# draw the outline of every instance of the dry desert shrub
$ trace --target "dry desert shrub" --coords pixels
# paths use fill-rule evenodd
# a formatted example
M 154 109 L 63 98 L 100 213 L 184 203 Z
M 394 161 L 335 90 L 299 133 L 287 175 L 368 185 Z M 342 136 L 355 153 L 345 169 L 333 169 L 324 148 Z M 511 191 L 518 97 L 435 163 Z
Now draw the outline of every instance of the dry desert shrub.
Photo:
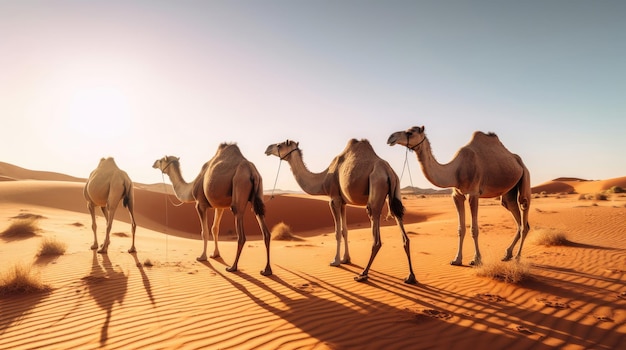
M 511 284 L 518 284 L 530 278 L 530 265 L 526 263 L 514 260 L 507 262 L 500 261 L 489 263 L 484 263 L 476 268 L 476 274 L 481 277 L 485 277 Z
M 578 198 L 580 200 L 592 200 L 601 201 L 608 200 L 608 196 L 606 194 L 602 193 L 597 193 L 593 194 L 580 194 Z
M 63 242 L 57 240 L 53 238 L 44 238 L 41 243 L 39 251 L 37 255 L 41 257 L 44 256 L 56 256 L 63 255 L 67 249 L 67 245 Z
M 34 217 L 21 218 L 14 220 L 9 227 L 0 233 L 0 237 L 7 239 L 23 239 L 32 237 L 36 235 L 40 231 L 40 227 L 36 224 L 40 217 L 32 216 Z
M 612 186 L 608 191 L 611 193 L 615 193 L 615 194 L 619 193 L 623 193 L 626 192 L 622 187 L 618 186 Z
M 606 194 L 602 193 L 595 193 L 594 195 L 594 199 L 597 200 L 608 200 L 608 196 Z
M 292 232 L 291 227 L 283 222 L 280 222 L 273 227 L 271 231 L 271 236 L 273 240 L 289 241 L 300 240 L 301 240 L 301 238 L 294 236 Z
M 7 295 L 28 294 L 32 293 L 45 292 L 50 290 L 50 287 L 44 284 L 41 280 L 39 275 L 30 267 L 22 265 L 16 264 L 6 272 L 0 276 L 0 295 Z
M 553 229 L 538 229 L 533 232 L 534 239 L 534 243 L 550 247 L 551 246 L 563 246 L 572 243 L 567 239 L 567 235 L 563 232 Z

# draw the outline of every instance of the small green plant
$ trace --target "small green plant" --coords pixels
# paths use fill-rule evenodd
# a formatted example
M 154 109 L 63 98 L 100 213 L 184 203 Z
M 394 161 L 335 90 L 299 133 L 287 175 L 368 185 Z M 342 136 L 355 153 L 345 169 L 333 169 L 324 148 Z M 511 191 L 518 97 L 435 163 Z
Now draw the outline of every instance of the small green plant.
M 50 287 L 44 284 L 41 280 L 39 275 L 34 272 L 32 268 L 24 265 L 16 264 L 6 272 L 0 276 L 0 295 L 12 295 L 36 293 L 49 291 Z
M 499 261 L 490 263 L 486 263 L 477 267 L 476 268 L 476 274 L 481 277 L 485 277 L 511 284 L 518 284 L 530 278 L 530 266 L 526 263 L 513 260 L 514 261 L 505 262 Z
M 41 257 L 44 256 L 57 256 L 62 255 L 66 252 L 67 246 L 64 242 L 59 241 L 53 238 L 44 238 L 41 243 L 39 251 L 37 255 Z

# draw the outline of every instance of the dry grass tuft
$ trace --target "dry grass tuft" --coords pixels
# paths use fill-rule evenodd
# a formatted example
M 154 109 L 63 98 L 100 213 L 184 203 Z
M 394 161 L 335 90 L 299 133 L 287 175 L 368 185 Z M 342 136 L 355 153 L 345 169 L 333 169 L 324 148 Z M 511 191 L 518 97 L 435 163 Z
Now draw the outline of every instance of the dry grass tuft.
M 32 268 L 22 265 L 15 265 L 5 273 L 0 276 L 0 295 L 14 295 L 36 293 L 49 291 L 50 287 L 44 284 L 41 280 L 39 275 L 34 272 Z
M 283 222 L 280 222 L 273 227 L 271 231 L 271 236 L 273 240 L 288 241 L 298 241 L 302 240 L 300 237 L 294 236 L 291 230 L 291 227 Z
M 9 227 L 0 233 L 0 237 L 7 239 L 23 239 L 32 237 L 37 235 L 40 229 L 37 223 L 40 217 L 33 217 L 26 218 L 20 218 L 13 221 Z
M 499 261 L 491 263 L 487 263 L 480 266 L 476 267 L 476 274 L 481 277 L 485 277 L 511 284 L 518 284 L 530 278 L 531 277 L 530 270 L 530 264 L 513 260 L 508 262 Z
M 62 255 L 66 252 L 67 246 L 64 242 L 59 241 L 53 238 L 44 238 L 40 246 L 39 251 L 37 255 L 41 257 L 44 256 L 58 256 Z
M 596 193 L 592 194 L 580 194 L 578 198 L 580 200 L 589 200 L 604 201 L 608 200 L 608 198 L 607 194 L 603 193 Z
M 31 219 L 36 220 L 46 218 L 43 216 L 38 214 L 26 213 L 21 213 L 17 215 L 12 217 L 12 219 Z
M 567 235 L 563 232 L 553 229 L 538 229 L 533 232 L 534 239 L 534 243 L 545 246 L 564 246 L 572 243 L 567 239 Z

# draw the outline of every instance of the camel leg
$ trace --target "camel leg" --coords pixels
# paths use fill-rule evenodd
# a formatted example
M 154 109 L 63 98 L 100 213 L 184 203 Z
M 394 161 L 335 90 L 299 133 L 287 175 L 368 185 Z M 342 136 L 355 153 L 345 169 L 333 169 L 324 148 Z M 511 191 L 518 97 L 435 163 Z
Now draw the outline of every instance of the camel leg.
M 97 226 L 95 212 L 95 205 L 91 202 L 92 201 L 88 202 L 88 208 L 91 216 L 92 222 L 92 229 L 94 236 L 94 241 L 91 247 L 89 247 L 93 250 L 94 250 L 98 248 L 97 237 Z
M 211 232 L 214 242 L 214 251 L 212 255 L 210 257 L 215 259 L 220 257 L 221 256 L 219 252 L 218 246 L 219 228 L 222 217 L 224 210 L 225 209 L 220 208 L 216 208 L 214 212 L 214 218 L 213 223 L 211 228 Z
M 130 253 L 135 253 L 136 251 L 135 244 L 135 240 L 136 222 L 134 216 L 134 200 L 130 199 L 127 205 L 127 209 L 128 209 L 131 221 L 132 242 L 130 249 L 127 251 Z
M 471 231 L 474 244 L 475 252 L 474 258 L 470 263 L 471 266 L 478 266 L 482 264 L 482 260 L 478 242 L 479 232 L 478 224 L 477 220 L 478 216 L 479 195 L 470 195 L 469 199 L 469 203 L 471 215 Z
M 520 230 L 521 232 L 520 236 L 521 240 L 518 252 L 516 258 L 518 262 L 521 257 L 522 248 L 526 237 L 530 228 L 528 220 L 530 209 L 531 196 L 530 177 L 529 171 L 524 166 L 524 171 L 523 176 L 520 182 L 519 188 L 518 199 L 518 207 L 521 211 L 521 226 Z
M 344 253 L 343 257 L 341 261 L 341 264 L 350 264 L 351 260 L 349 252 L 348 235 L 347 219 L 346 212 L 346 205 L 344 204 L 341 208 L 341 226 L 342 232 L 341 230 L 344 247 Z
M 343 261 L 340 259 L 341 245 L 341 241 L 343 236 L 346 241 L 346 248 L 347 246 L 347 224 L 345 224 L 345 218 L 342 216 L 345 212 L 345 204 L 342 203 L 341 200 L 331 199 L 330 203 L 331 213 L 332 213 L 335 225 L 336 249 L 336 254 L 334 260 L 329 264 L 332 266 L 340 266 L 342 262 L 350 263 L 349 252 L 346 250 Z
M 502 261 L 509 261 L 513 256 L 513 250 L 519 239 L 520 241 L 520 245 L 516 257 L 518 261 L 521 257 L 521 252 L 526 235 L 529 231 L 528 218 L 528 207 L 529 200 L 525 201 L 522 195 L 518 200 L 518 189 L 515 188 L 504 195 L 503 194 L 501 203 L 506 209 L 510 211 L 517 225 L 517 231 L 512 242 L 506 250 Z
M 411 257 L 410 250 L 410 241 L 406 232 L 403 225 L 403 221 L 396 217 L 396 221 L 402 233 L 403 241 L 403 246 L 408 260 L 409 270 L 409 275 L 404 280 L 405 283 L 410 284 L 416 284 L 417 282 L 412 267 Z
M 198 214 L 201 224 L 201 234 L 203 241 L 203 251 L 201 255 L 195 259 L 198 261 L 207 261 L 207 254 L 208 228 L 207 217 L 206 212 L 209 206 L 208 202 L 205 200 L 198 199 L 196 203 L 196 210 Z
M 381 211 L 379 207 L 373 214 L 369 204 L 368 203 L 367 210 L 370 217 L 373 235 L 373 243 L 370 258 L 366 266 L 363 271 L 359 275 L 355 277 L 355 281 L 362 282 L 367 280 L 368 276 L 369 270 L 376 256 L 382 245 L 380 234 L 380 215 Z
M 458 266 L 462 265 L 462 255 L 463 243 L 465 235 L 466 230 L 465 221 L 465 196 L 459 192 L 453 191 L 453 199 L 457 212 L 459 225 L 458 226 L 458 237 L 459 237 L 457 254 L 454 260 L 449 263 L 452 265 Z
M 266 250 L 266 265 L 264 269 L 260 273 L 264 276 L 268 276 L 272 275 L 272 271 L 270 261 L 270 246 L 271 234 L 265 222 L 264 216 L 258 215 L 257 213 L 256 217 L 263 236 L 263 238 Z
M 103 254 L 107 254 L 108 250 L 108 247 L 110 243 L 110 234 L 112 227 L 113 222 L 115 213 L 119 202 L 113 201 L 108 201 L 107 203 L 107 207 L 102 209 L 106 219 L 106 232 L 105 239 L 101 247 L 97 252 Z M 108 203 L 112 203 L 111 202 L 115 204 L 109 205 Z
M 236 231 L 238 239 L 237 244 L 237 250 L 235 259 L 232 266 L 226 268 L 226 271 L 231 272 L 236 272 L 237 270 L 239 258 L 245 243 L 246 239 L 243 227 L 243 210 L 238 210 L 233 205 L 232 209 L 234 216 L 235 214 L 235 219 Z

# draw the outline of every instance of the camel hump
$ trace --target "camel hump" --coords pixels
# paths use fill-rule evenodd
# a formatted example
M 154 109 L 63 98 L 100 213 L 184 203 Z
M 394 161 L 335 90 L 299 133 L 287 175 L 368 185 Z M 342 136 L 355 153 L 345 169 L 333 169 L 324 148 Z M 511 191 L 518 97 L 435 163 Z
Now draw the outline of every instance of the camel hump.
M 472 138 L 473 139 L 481 138 L 490 139 L 498 139 L 498 137 L 496 133 L 492 132 L 488 132 L 486 133 L 481 131 L 477 131 L 473 133 Z
M 218 146 L 218 149 L 216 153 L 216 157 L 219 156 L 230 157 L 234 156 L 238 156 L 243 157 L 243 156 L 237 144 L 235 143 L 223 143 Z
M 352 152 L 356 153 L 367 152 L 371 152 L 375 153 L 373 148 L 368 140 L 364 139 L 358 140 L 354 138 L 350 140 L 349 140 L 347 145 L 343 153 Z
M 117 166 L 113 157 L 103 157 L 99 162 L 98 167 L 106 167 L 117 168 Z

